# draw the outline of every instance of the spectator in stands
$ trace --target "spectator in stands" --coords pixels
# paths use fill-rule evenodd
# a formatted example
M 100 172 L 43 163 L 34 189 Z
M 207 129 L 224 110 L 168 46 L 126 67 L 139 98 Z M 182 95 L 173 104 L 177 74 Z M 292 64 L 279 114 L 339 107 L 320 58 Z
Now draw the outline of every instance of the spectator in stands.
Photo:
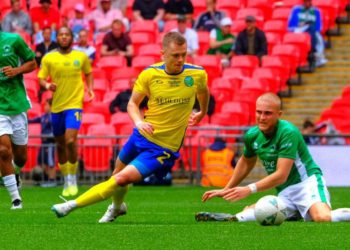
M 109 110 L 111 114 L 113 114 L 117 112 L 127 112 L 127 106 L 132 93 L 132 89 L 136 80 L 135 78 L 131 78 L 129 84 L 130 82 L 130 88 L 121 92 L 117 94 L 114 100 L 110 103 Z M 139 106 L 140 110 L 145 110 L 147 107 L 148 98 L 146 97 L 145 97 Z
M 49 27 L 45 27 L 42 32 L 43 38 L 43 42 L 40 43 L 36 45 L 35 53 L 36 55 L 35 59 L 38 65 L 42 64 L 41 63 L 41 60 L 44 55 L 50 51 L 57 48 L 57 44 L 56 42 L 51 40 L 52 36 L 51 28 Z
M 198 30 L 202 30 L 211 31 L 212 29 L 219 28 L 220 26 L 220 22 L 225 16 L 224 12 L 216 10 L 216 0 L 206 0 L 207 10 L 207 11 L 201 14 L 198 18 L 193 27 L 194 29 Z
M 315 124 L 311 121 L 308 119 L 306 119 L 303 124 L 302 128 L 302 132 L 304 140 L 305 140 L 306 144 L 311 145 L 316 145 L 321 144 L 320 137 L 314 136 L 310 136 L 310 134 L 314 134 L 317 133 Z
M 202 161 L 202 167 L 203 165 L 202 173 L 201 186 L 210 186 L 223 187 L 227 184 L 231 177 L 233 173 L 233 169 L 235 165 L 234 154 L 233 150 L 227 147 L 225 141 L 221 138 L 216 138 L 213 144 L 210 145 L 209 148 L 204 151 L 201 157 Z
M 187 55 L 193 57 L 195 57 L 197 55 L 199 47 L 198 37 L 197 33 L 194 29 L 190 28 L 187 27 L 187 24 L 188 20 L 185 15 L 178 15 L 177 19 L 178 25 L 179 26 L 171 31 L 173 31 L 178 32 L 183 35 L 186 39 L 187 43 Z
M 109 1 L 111 2 L 111 8 L 113 9 L 117 9 L 121 10 L 124 16 L 126 16 L 127 2 L 127 0 L 113 0 Z M 100 1 L 98 0 L 97 1 L 97 5 L 98 5 Z
M 211 30 L 210 35 L 210 49 L 208 50 L 208 54 L 216 55 L 220 55 L 222 59 L 221 62 L 224 67 L 228 67 L 229 65 L 230 58 L 232 54 L 232 49 L 234 45 L 235 39 L 234 35 L 232 33 L 231 35 L 231 30 L 232 20 L 228 17 L 224 17 L 220 22 L 220 28 L 216 28 Z
M 192 21 L 193 10 L 193 6 L 191 1 L 189 0 L 168 0 L 165 5 L 165 14 L 164 19 L 167 20 L 177 20 L 179 15 L 185 15 L 186 19 Z
M 118 9 L 112 9 L 111 6 L 111 0 L 100 0 L 100 7 L 96 9 L 90 14 L 89 18 L 94 24 L 95 31 L 96 33 L 103 32 L 107 32 L 111 30 L 111 25 L 114 20 L 121 20 L 123 23 L 127 31 L 129 28 L 129 21 L 124 17 L 122 12 Z
M 138 21 L 141 20 L 151 20 L 155 21 L 158 25 L 158 30 L 162 31 L 164 26 L 164 22 L 163 19 L 165 11 L 165 6 L 163 0 L 135 0 L 132 7 L 134 20 Z
M 90 27 L 89 25 L 89 21 L 85 16 L 84 18 L 84 13 L 85 9 L 83 4 L 79 3 L 78 2 L 75 6 L 75 17 L 69 20 L 68 25 L 72 31 L 75 39 L 75 41 L 77 41 L 79 34 L 80 31 L 83 30 L 83 29 L 88 31 Z
M 320 10 L 316 7 L 312 5 L 312 0 L 304 0 L 303 5 L 299 5 L 294 7 L 291 12 L 288 23 L 288 30 L 298 33 L 302 32 L 306 32 L 310 34 L 311 38 L 312 50 L 315 54 L 316 62 L 317 67 L 321 66 L 327 63 L 327 61 L 324 55 L 324 50 L 325 48 L 323 39 L 320 33 L 322 25 L 321 18 Z
M 2 31 L 9 32 L 15 32 L 19 33 L 21 32 L 25 32 L 31 35 L 33 31 L 32 28 L 32 22 L 28 14 L 25 12 L 21 10 L 21 4 L 19 0 L 11 0 L 11 8 L 12 10 L 7 14 L 5 16 L 2 22 Z
M 256 20 L 254 16 L 247 16 L 245 20 L 246 22 L 246 28 L 238 34 L 236 42 L 234 48 L 234 53 L 237 55 L 255 55 L 260 58 L 267 54 L 267 42 L 265 34 L 263 31 L 256 27 Z
M 46 27 L 50 27 L 51 29 L 52 35 L 51 39 L 55 41 L 56 39 L 56 31 L 60 23 L 60 15 L 59 11 L 55 8 L 50 5 L 52 4 L 51 0 L 40 0 L 41 7 L 37 8 L 34 8 L 31 12 L 31 16 L 33 24 L 34 38 L 34 43 L 37 44 L 42 42 L 43 40 L 42 30 Z
M 42 184 L 42 186 L 49 187 L 57 186 L 56 180 L 55 157 L 54 159 L 55 151 L 55 140 L 53 136 L 53 133 L 51 117 L 51 111 L 52 99 L 47 99 L 45 103 L 44 110 L 44 115 L 28 120 L 28 123 L 40 123 L 41 125 L 42 144 L 41 144 L 37 160 L 38 164 L 44 172 L 44 179 L 47 179 L 47 182 Z
M 128 34 L 126 34 L 123 30 L 123 25 L 122 21 L 118 20 L 114 20 L 112 23 L 111 28 L 112 26 L 112 31 L 107 33 L 103 39 L 101 50 L 101 56 L 109 56 L 120 55 L 125 56 L 127 60 L 128 66 L 131 66 L 131 62 L 133 54 L 133 48 L 131 40 Z
M 96 48 L 91 45 L 89 45 L 88 38 L 88 31 L 84 29 L 83 29 L 79 31 L 78 44 L 74 45 L 73 48 L 73 49 L 81 51 L 85 53 L 89 58 L 91 65 L 94 62 L 96 54 Z

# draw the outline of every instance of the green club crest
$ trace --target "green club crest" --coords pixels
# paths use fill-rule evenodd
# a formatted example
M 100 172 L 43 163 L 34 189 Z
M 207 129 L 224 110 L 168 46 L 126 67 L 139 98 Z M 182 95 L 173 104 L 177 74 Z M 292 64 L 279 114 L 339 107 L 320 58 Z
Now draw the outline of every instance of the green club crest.
M 80 64 L 79 60 L 74 60 L 73 65 L 77 67 L 81 66 L 80 65 Z
M 194 83 L 194 81 L 192 77 L 190 76 L 186 76 L 184 80 L 185 85 L 188 87 L 192 87 Z

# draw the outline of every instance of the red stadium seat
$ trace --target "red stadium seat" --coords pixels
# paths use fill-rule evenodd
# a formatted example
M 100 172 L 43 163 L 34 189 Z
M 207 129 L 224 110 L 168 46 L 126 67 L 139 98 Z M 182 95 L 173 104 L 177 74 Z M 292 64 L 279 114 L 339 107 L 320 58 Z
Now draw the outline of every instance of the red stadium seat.
M 190 1 L 192 2 L 194 12 L 193 14 L 193 18 L 196 19 L 197 19 L 199 15 L 207 10 L 206 3 L 206 1 L 204 0 L 194 0 Z
M 340 2 L 337 0 L 313 0 L 313 5 L 317 7 L 320 10 L 321 14 L 324 14 L 328 16 L 329 18 L 329 27 L 332 28 L 335 26 L 337 16 L 341 14 L 342 10 L 340 8 Z
M 94 113 L 84 112 L 82 116 L 82 123 L 81 128 L 79 132 L 81 134 L 87 134 L 88 129 L 91 125 L 96 124 L 101 124 L 105 123 L 105 119 L 104 115 L 98 113 Z
M 248 104 L 240 102 L 230 101 L 232 102 L 227 102 L 223 104 L 222 108 L 220 113 L 225 114 L 229 114 L 231 119 L 237 120 L 240 125 L 249 125 L 249 118 L 250 120 L 249 113 L 249 108 Z
M 257 56 L 247 55 L 236 55 L 238 56 L 233 56 L 231 59 L 230 67 L 233 68 L 241 68 L 253 71 L 258 67 L 259 67 L 259 60 Z
M 120 91 L 109 91 L 107 92 L 106 92 L 103 98 L 103 102 L 109 104 L 113 101 Z
M 41 96 L 41 105 L 43 106 L 45 104 L 46 100 L 51 99 L 52 99 L 53 95 L 53 93 L 54 92 L 50 91 L 47 90 L 43 92 Z
M 108 91 L 108 84 L 107 80 L 103 78 L 104 79 L 94 79 L 94 84 L 93 88 L 95 96 L 94 102 L 95 101 L 101 102 L 106 91 Z
M 274 33 L 279 35 L 281 37 L 285 36 L 284 35 L 287 31 L 287 22 L 279 20 L 270 20 L 265 22 L 263 28 L 264 32 Z
M 149 33 L 143 32 L 130 32 L 129 35 L 132 42 L 133 47 L 134 51 L 134 54 L 137 55 L 139 50 L 140 46 L 151 43 L 153 43 L 156 41 Z
M 161 56 L 160 52 L 162 48 L 161 49 L 161 45 L 157 44 L 144 44 L 146 45 L 141 45 L 139 49 L 138 54 L 140 56 L 150 56 L 154 58 L 157 62 L 161 61 Z
M 350 85 L 348 85 L 344 87 L 342 93 L 342 98 L 350 98 Z
M 194 64 L 201 66 L 205 69 L 208 75 L 208 83 L 210 87 L 210 85 L 213 79 L 221 77 L 222 71 L 221 63 L 221 59 L 215 55 L 201 55 L 203 56 L 198 56 L 194 58 L 193 63 L 194 61 Z
M 198 31 L 197 33 L 198 35 L 199 51 L 198 50 L 199 55 L 205 55 L 207 52 L 210 46 L 209 43 L 210 38 L 209 37 L 209 32 L 205 31 Z
M 104 124 L 97 124 L 95 125 L 91 125 L 88 130 L 88 134 L 96 136 L 98 138 L 87 138 L 83 140 L 83 150 L 82 150 L 84 165 L 85 170 L 89 172 L 105 172 L 109 171 L 110 167 L 110 161 L 113 156 L 113 152 L 114 138 L 102 138 L 97 136 L 108 136 L 115 134 L 114 128 L 112 125 Z
M 116 80 L 129 80 L 137 77 L 138 73 L 134 68 L 130 67 L 124 67 L 116 69 L 111 72 L 111 82 L 115 81 Z
M 126 90 L 131 88 L 131 85 L 130 80 L 125 79 L 121 79 L 119 80 L 117 79 L 111 82 L 111 87 L 109 88 L 113 91 L 117 91 L 118 92 Z
M 243 81 L 242 82 L 241 89 L 248 89 L 252 91 L 267 92 L 274 91 L 271 86 L 269 86 L 268 82 L 258 78 L 250 78 L 252 79 L 247 79 Z
M 148 33 L 153 41 L 156 41 L 156 37 L 158 36 L 158 27 L 157 23 L 152 20 L 143 20 L 141 21 L 132 21 L 131 25 L 131 29 L 130 31 L 131 33 L 138 32 Z
M 263 56 L 262 59 L 262 68 L 268 69 L 272 69 L 278 73 L 275 73 L 278 78 L 274 77 L 272 78 L 278 81 L 279 90 L 285 89 L 287 81 L 291 76 L 290 71 L 290 66 L 288 60 L 283 57 L 275 56 Z M 260 72 L 259 76 L 263 76 L 264 72 Z M 267 73 L 265 74 L 268 74 L 268 79 L 270 79 L 270 75 L 271 74 Z M 257 74 L 259 73 L 256 73 L 257 77 L 258 76 Z
M 229 15 L 232 20 L 236 19 L 236 15 L 239 9 L 240 9 L 245 6 L 244 5 L 242 2 L 243 1 L 235 0 L 237 1 L 227 0 L 218 0 L 216 4 L 216 9 L 223 11 L 224 11 L 229 14 Z
M 275 8 L 272 13 L 272 19 L 275 20 L 280 20 L 286 22 L 289 20 L 289 17 L 291 13 L 291 8 L 289 7 L 283 7 L 279 8 Z
M 250 8 L 255 8 L 259 9 L 263 12 L 264 18 L 264 20 L 268 20 L 271 18 L 272 12 L 272 6 L 271 1 L 267 0 L 248 0 L 247 7 Z
M 102 45 L 104 37 L 105 37 L 106 33 L 102 32 L 100 32 L 96 34 L 95 40 L 95 44 L 96 46 L 101 45 Z
M 141 72 L 142 71 L 149 66 L 158 62 L 154 57 L 150 56 L 135 56 L 132 61 L 132 66 L 137 72 Z
M 231 26 L 231 33 L 237 36 L 239 32 L 243 31 L 246 27 L 246 23 L 245 20 L 235 20 Z
M 288 44 L 275 45 L 272 51 L 272 55 L 279 56 L 285 58 L 290 64 L 291 76 L 295 75 L 297 67 L 300 65 L 300 53 L 299 48 L 294 45 Z
M 92 72 L 94 80 L 95 79 L 105 79 L 107 78 L 106 75 L 105 71 L 103 69 L 95 67 L 93 67 L 93 72 Z
M 93 101 L 93 102 L 86 104 L 86 106 L 84 108 L 84 112 L 91 113 L 97 113 L 101 114 L 105 117 L 105 121 L 107 124 L 110 120 L 110 117 L 111 115 L 109 111 L 109 106 L 108 104 L 103 102 L 99 102 Z
M 250 70 L 242 68 L 225 68 L 223 71 L 222 77 L 224 78 L 235 79 L 240 79 L 242 80 L 246 78 L 250 78 L 251 77 L 253 72 Z
M 264 15 L 263 11 L 257 8 L 243 8 L 238 11 L 236 17 L 237 20 L 245 20 L 246 16 L 254 16 L 256 19 L 256 23 L 257 27 L 261 28 L 264 21 Z
M 27 159 L 25 166 L 23 167 L 21 171 L 25 173 L 30 173 L 35 166 L 37 166 L 37 158 L 41 144 L 41 137 L 40 139 L 41 131 L 41 124 L 28 124 L 28 132 L 29 136 L 28 140 Z
M 349 113 L 350 111 L 350 99 L 346 98 L 338 98 L 334 100 L 333 101 L 331 107 L 331 109 L 343 109 L 345 111 L 349 111 L 346 113 Z
M 286 33 L 283 38 L 283 44 L 290 44 L 294 45 L 298 47 L 300 51 L 300 65 L 305 67 L 308 63 L 308 56 L 311 51 L 311 38 L 309 34 L 305 32 L 306 33 Z
M 215 108 L 215 112 L 220 112 L 222 106 L 225 102 L 229 102 L 233 100 L 233 97 L 234 93 L 240 89 L 242 80 L 238 79 L 237 79 L 215 78 L 212 84 L 212 87 L 210 91 L 213 96 L 215 96 L 215 101 L 216 103 Z
M 282 6 L 285 7 L 294 7 L 296 5 L 302 5 L 303 1 L 304 0 L 283 0 L 283 2 Z
M 167 33 L 168 32 L 169 32 L 174 29 L 178 27 L 178 23 L 177 20 L 167 20 L 164 25 L 163 32 Z
M 269 82 L 272 86 L 271 85 L 271 90 L 276 93 L 276 91 L 285 90 L 286 86 L 286 83 L 281 80 L 282 75 L 281 71 L 277 70 L 279 69 L 275 67 L 270 67 L 264 68 L 266 67 L 263 67 L 256 69 L 253 74 L 253 78 L 256 79 L 263 79 Z
M 111 72 L 114 70 L 118 68 L 126 67 L 126 60 L 124 56 L 105 56 L 100 59 L 98 64 L 97 66 L 104 70 L 108 79 L 112 78 L 111 77 Z
M 276 33 L 274 33 L 266 32 L 265 34 L 267 42 L 268 48 L 268 54 L 270 55 L 272 52 L 273 47 L 278 44 L 281 44 L 282 39 L 280 35 Z
M 88 5 L 89 7 L 90 1 L 91 0 L 60 0 L 60 9 L 63 10 L 70 8 L 73 8 L 74 10 L 75 5 L 79 3 L 83 4 L 85 7 L 85 9 Z

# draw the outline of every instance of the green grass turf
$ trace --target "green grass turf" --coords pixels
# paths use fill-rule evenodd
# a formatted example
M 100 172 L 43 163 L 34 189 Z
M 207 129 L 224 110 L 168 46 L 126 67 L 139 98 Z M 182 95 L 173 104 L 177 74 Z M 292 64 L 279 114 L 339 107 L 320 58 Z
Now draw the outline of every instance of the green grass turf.
M 199 211 L 223 212 L 232 213 L 238 212 L 243 206 L 248 205 L 267 193 L 256 194 L 242 201 L 235 203 L 229 203 L 219 199 L 215 199 L 203 204 L 200 199 L 203 192 L 208 189 L 197 187 L 132 187 L 127 196 L 128 214 L 117 219 L 114 223 L 104 224 L 97 224 L 98 220 L 104 213 L 109 201 L 105 201 L 92 206 L 77 210 L 65 218 L 57 219 L 50 209 L 52 204 L 61 202 L 58 196 L 62 188 L 51 188 L 27 187 L 22 189 L 22 196 L 24 200 L 24 210 L 11 211 L 7 192 L 4 188 L 0 188 L 0 228 L 1 232 L 0 249 L 142 249 L 292 249 L 350 249 L 350 223 L 324 223 L 286 222 L 278 227 L 263 227 L 256 223 L 200 222 L 194 221 L 194 214 Z M 350 188 L 330 188 L 333 208 L 350 207 Z

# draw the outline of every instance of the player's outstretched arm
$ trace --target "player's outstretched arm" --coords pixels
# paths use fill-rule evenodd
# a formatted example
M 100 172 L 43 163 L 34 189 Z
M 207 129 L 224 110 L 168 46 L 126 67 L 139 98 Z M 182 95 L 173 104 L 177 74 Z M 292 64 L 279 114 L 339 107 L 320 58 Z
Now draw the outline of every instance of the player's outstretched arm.
M 197 94 L 197 98 L 199 103 L 200 109 L 200 111 L 198 112 L 193 112 L 190 117 L 189 120 L 189 124 L 190 126 L 194 126 L 198 124 L 208 112 L 209 98 L 209 89 L 206 87 L 204 90 L 198 93 Z
M 23 74 L 31 72 L 36 69 L 37 65 L 35 59 L 33 59 L 22 64 L 21 66 L 13 68 L 12 66 L 6 66 L 2 68 L 3 72 L 6 76 L 10 78 L 14 77 L 19 74 Z
M 202 201 L 204 202 L 214 197 L 223 197 L 227 195 L 231 192 L 232 192 L 232 188 L 235 187 L 240 184 L 242 180 L 246 177 L 255 165 L 256 161 L 256 157 L 247 158 L 243 156 L 238 160 L 236 167 L 232 176 L 228 183 L 226 184 L 225 188 L 218 190 L 213 190 L 205 192 L 203 196 L 202 197 Z
M 87 101 L 91 102 L 95 97 L 95 95 L 93 89 L 93 77 L 92 73 L 88 73 L 90 74 L 85 74 L 86 82 L 88 90 L 89 100 Z

